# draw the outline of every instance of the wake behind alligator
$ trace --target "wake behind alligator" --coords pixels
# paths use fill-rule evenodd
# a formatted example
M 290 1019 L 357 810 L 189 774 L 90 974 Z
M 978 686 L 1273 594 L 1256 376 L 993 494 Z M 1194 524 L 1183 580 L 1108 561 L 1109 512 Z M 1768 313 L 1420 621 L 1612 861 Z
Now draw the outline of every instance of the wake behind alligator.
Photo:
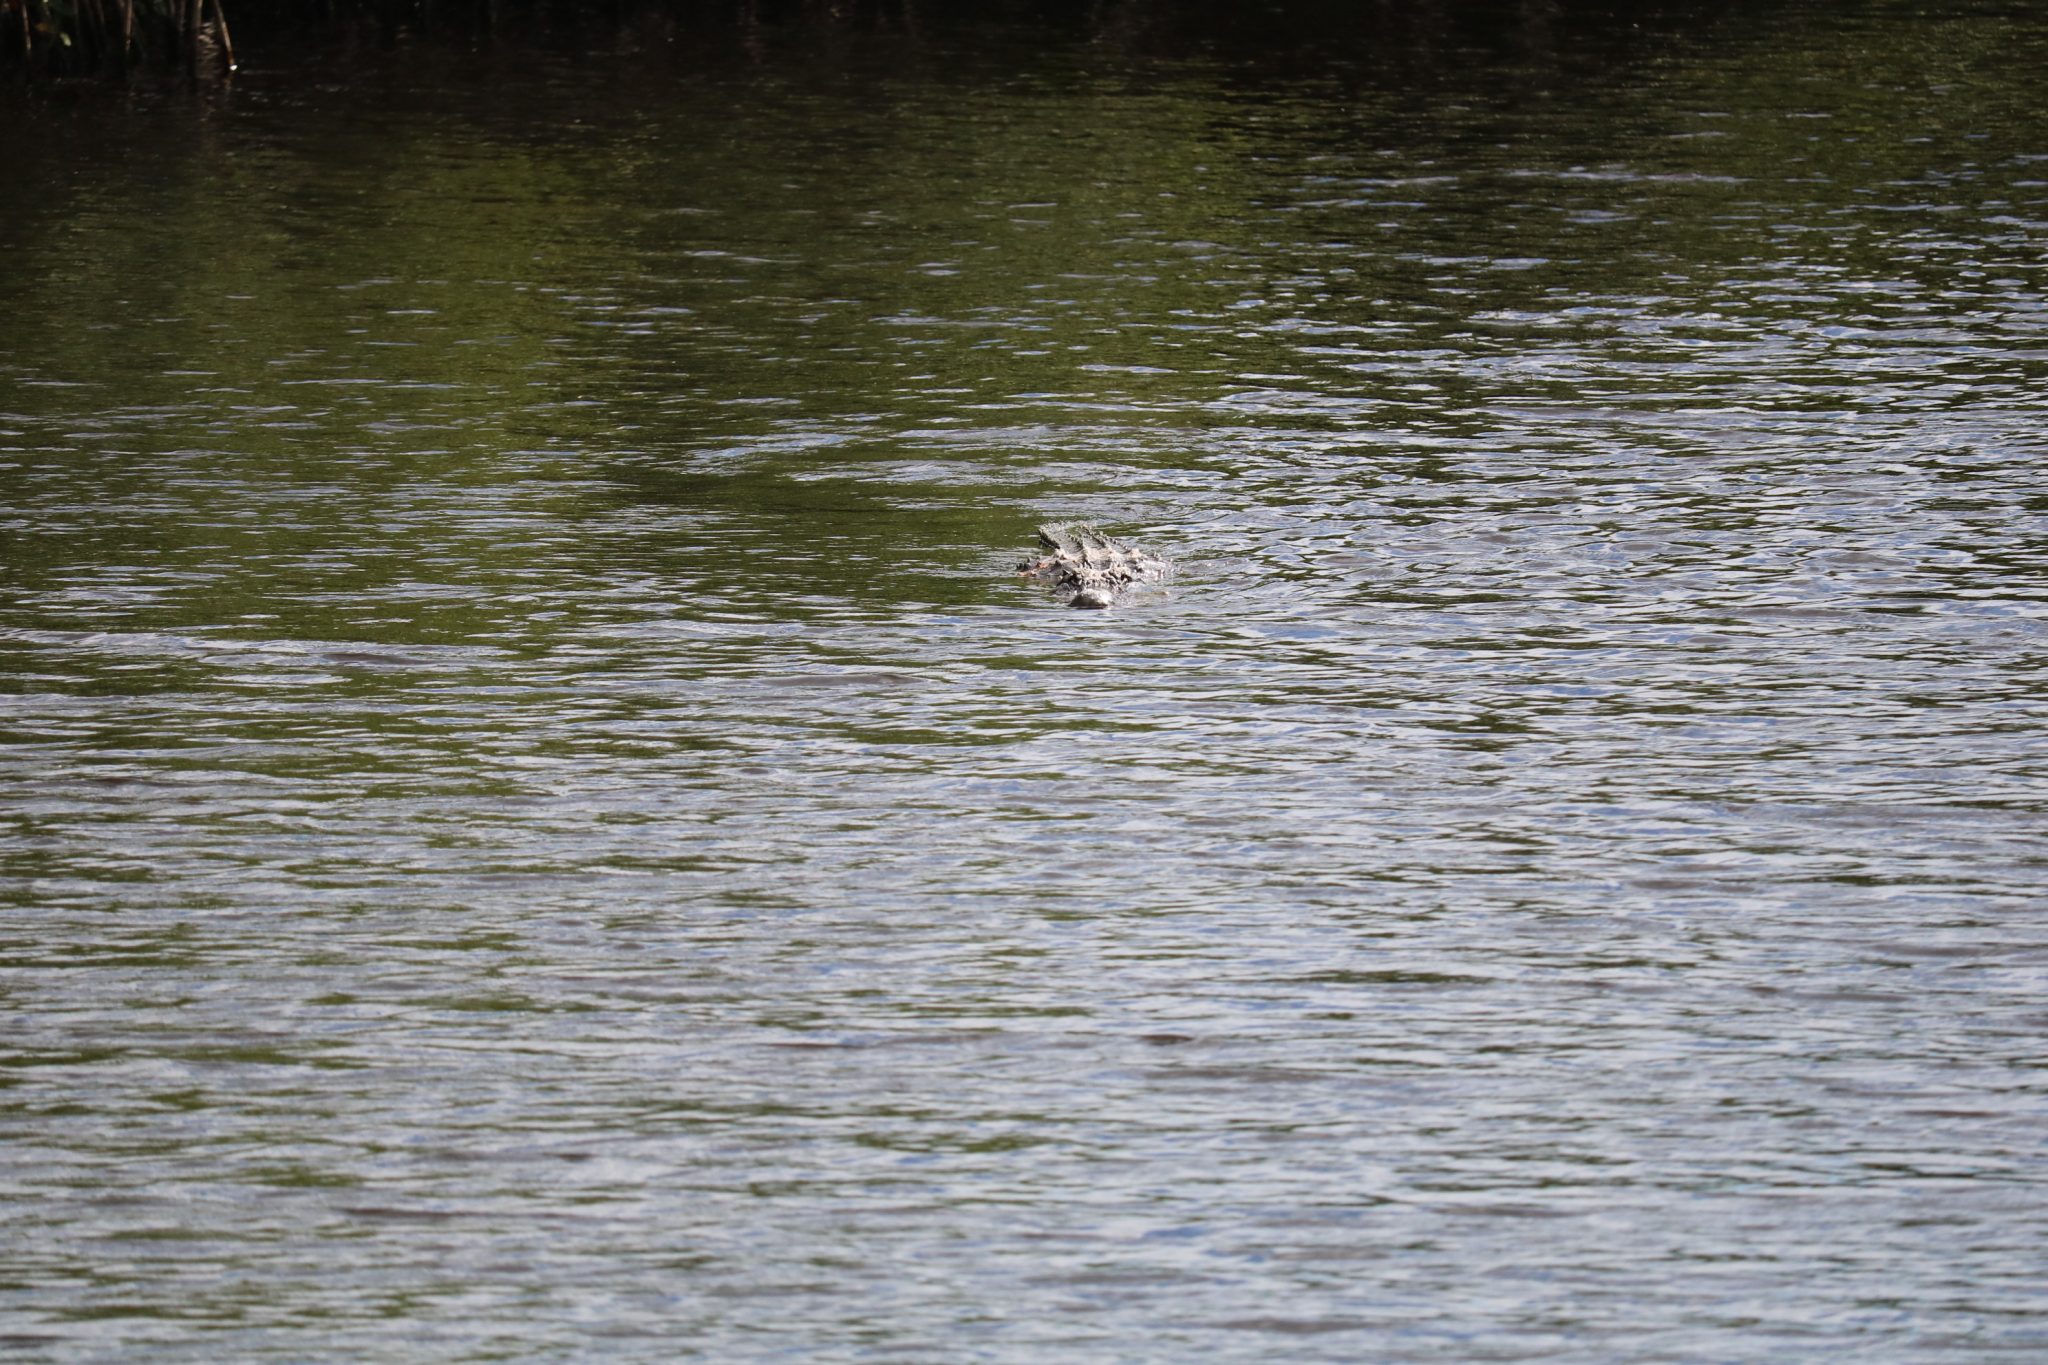
M 1108 609 L 1131 584 L 1162 582 L 1170 570 L 1166 559 L 1108 536 L 1088 525 L 1066 526 L 1041 526 L 1036 533 L 1044 554 L 1019 565 L 1020 575 L 1047 585 L 1063 595 L 1069 608 Z

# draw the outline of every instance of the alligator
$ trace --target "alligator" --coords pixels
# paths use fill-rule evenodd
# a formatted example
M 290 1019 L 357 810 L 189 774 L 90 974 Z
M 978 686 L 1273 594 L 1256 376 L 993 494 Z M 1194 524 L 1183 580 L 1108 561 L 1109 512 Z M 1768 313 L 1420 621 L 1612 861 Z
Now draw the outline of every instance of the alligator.
M 1125 589 L 1135 583 L 1155 583 L 1165 578 L 1170 567 L 1164 559 L 1101 533 L 1090 525 L 1040 526 L 1036 535 L 1045 554 L 1019 564 L 1020 575 L 1047 585 L 1066 596 L 1069 608 L 1108 609 Z

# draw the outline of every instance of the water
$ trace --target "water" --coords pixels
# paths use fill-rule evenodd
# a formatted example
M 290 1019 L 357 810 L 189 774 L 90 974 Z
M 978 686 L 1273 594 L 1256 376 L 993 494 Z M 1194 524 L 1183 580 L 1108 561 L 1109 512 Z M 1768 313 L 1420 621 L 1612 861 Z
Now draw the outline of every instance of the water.
M 2048 876 L 2048 496 L 2048 131 L 2037 111 L 2048 29 L 1995 7 L 1846 6 L 1665 14 L 1641 29 L 1525 12 L 1509 29 L 1396 21 L 1360 47 L 1260 46 L 1130 19 L 1051 36 L 940 26 L 628 42 L 569 61 L 431 48 L 246 75 L 226 98 L 14 98 L 1 204 L 0 881 L 0 1333 L 31 1359 L 1713 1360 L 2039 1358 L 2048 1348 L 2048 950 L 2038 920 Z M 1038 520 L 1093 519 L 1175 558 L 1172 590 L 1105 612 L 1066 612 L 1012 574 Z

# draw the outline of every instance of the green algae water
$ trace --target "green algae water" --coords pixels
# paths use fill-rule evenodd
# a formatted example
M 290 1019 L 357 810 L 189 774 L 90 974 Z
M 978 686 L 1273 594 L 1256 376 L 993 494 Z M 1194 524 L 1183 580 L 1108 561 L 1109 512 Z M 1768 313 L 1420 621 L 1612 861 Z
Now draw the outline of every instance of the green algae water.
M 2011 6 L 1811 5 L 1585 26 L 1531 8 L 1512 29 L 1417 25 L 1337 49 L 1198 41 L 1177 29 L 831 28 L 702 45 L 635 38 L 570 59 L 424 48 L 268 68 L 198 96 L 8 94 L 0 214 L 0 1344 L 32 1360 L 519 1359 L 1014 1361 L 2039 1359 L 2048 1348 L 2048 745 L 2048 125 L 2039 114 L 2048 25 Z M 1014 574 L 1039 522 L 1093 521 L 1176 562 L 1167 593 L 1074 613 Z

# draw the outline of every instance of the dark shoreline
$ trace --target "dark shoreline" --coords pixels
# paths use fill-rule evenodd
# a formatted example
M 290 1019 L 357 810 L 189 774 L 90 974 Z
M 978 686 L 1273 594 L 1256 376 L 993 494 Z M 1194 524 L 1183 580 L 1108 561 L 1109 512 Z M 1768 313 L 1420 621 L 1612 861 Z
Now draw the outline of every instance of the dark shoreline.
M 429 45 L 460 49 L 527 48 L 563 55 L 686 46 L 800 43 L 866 34 L 916 37 L 969 29 L 1006 28 L 1048 37 L 1114 44 L 1163 56 L 1214 56 L 1288 66 L 1447 67 L 1485 56 L 1597 61 L 1614 46 L 1635 46 L 1653 34 L 1713 24 L 1747 9 L 1749 0 L 1412 0 L 1404 4 L 1290 0 L 1255 6 L 1216 0 L 1007 0 L 993 4 L 962 0 L 473 0 L 452 4 L 423 0 L 24 0 L 0 27 L 0 67 L 30 81 L 121 80 L 178 77 L 204 84 L 230 79 L 240 67 L 289 65 L 311 53 L 362 53 Z

